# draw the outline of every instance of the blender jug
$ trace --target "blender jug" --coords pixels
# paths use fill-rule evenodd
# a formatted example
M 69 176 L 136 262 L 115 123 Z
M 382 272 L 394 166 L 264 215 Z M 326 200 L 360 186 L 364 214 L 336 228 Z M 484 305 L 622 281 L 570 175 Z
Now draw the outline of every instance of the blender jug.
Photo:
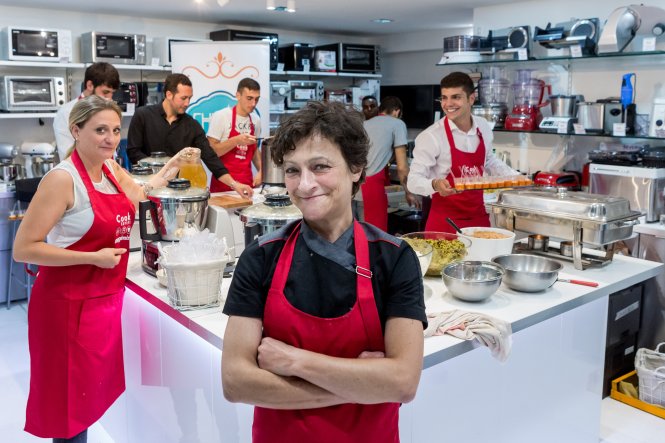
M 522 107 L 531 107 L 540 108 L 549 105 L 549 100 L 543 101 L 545 97 L 545 91 L 548 91 L 547 98 L 551 93 L 551 86 L 547 84 L 542 80 L 532 77 L 532 70 L 528 69 L 517 70 L 517 82 L 513 84 L 514 100 L 515 108 L 519 105 Z

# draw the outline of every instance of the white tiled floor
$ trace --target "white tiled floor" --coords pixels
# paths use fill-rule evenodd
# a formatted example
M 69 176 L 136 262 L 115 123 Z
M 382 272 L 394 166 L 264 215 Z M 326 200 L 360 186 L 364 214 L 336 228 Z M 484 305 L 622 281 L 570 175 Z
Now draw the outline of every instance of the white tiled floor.
M 23 431 L 25 408 L 29 382 L 29 358 L 27 346 L 27 316 L 25 303 L 13 304 L 11 310 L 6 310 L 5 305 L 0 305 L 0 443 L 29 443 L 50 441 L 31 436 Z M 665 443 L 665 420 L 643 412 L 607 397 L 603 402 L 602 411 L 600 443 Z M 89 435 L 89 443 L 113 443 L 99 425 L 91 427 Z

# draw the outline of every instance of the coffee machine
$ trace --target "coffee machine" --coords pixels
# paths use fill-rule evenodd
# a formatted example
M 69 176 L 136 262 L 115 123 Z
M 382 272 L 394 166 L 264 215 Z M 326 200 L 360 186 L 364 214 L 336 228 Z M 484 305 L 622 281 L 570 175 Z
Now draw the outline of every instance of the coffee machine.
M 20 148 L 24 163 L 25 173 L 26 178 L 36 178 L 44 176 L 55 164 L 55 152 L 56 148 L 53 144 L 45 142 L 23 142 Z
M 540 108 L 544 107 L 550 104 L 549 100 L 544 101 L 544 97 L 548 97 L 551 93 L 551 86 L 547 84 L 542 80 L 532 77 L 532 70 L 528 69 L 517 70 L 517 81 L 512 85 L 514 96 L 514 105 L 510 115 L 505 119 L 505 127 L 507 130 L 524 131 L 533 131 L 538 129 L 539 125 L 543 118 Z

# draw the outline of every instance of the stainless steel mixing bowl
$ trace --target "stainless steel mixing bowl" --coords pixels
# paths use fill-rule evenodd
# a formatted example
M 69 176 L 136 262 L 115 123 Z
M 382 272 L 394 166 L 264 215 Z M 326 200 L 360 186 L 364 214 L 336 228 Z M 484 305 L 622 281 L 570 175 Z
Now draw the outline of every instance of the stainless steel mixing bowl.
M 505 270 L 503 281 L 506 286 L 517 291 L 526 292 L 537 292 L 545 290 L 554 284 L 563 265 L 554 260 L 534 255 L 522 254 L 508 254 L 499 256 L 493 258 L 492 262 L 496 263 L 502 266 Z
M 484 261 L 462 261 L 452 263 L 444 267 L 442 274 L 444 283 L 449 292 L 455 297 L 462 300 L 475 302 L 485 300 L 497 291 L 501 283 L 504 272 L 503 268 L 495 263 Z

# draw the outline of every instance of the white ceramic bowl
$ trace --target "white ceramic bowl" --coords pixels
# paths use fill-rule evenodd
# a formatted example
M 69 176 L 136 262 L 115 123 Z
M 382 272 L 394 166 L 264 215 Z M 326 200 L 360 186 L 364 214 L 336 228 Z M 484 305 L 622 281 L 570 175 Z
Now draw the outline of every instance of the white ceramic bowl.
M 464 236 L 471 240 L 471 245 L 468 249 L 468 253 L 464 260 L 487 261 L 491 261 L 492 258 L 500 255 L 511 254 L 515 238 L 515 233 L 506 229 L 486 227 L 467 227 L 461 229 Z M 475 237 L 474 234 L 476 231 L 491 232 L 507 236 L 506 238 L 495 239 L 491 239 Z

